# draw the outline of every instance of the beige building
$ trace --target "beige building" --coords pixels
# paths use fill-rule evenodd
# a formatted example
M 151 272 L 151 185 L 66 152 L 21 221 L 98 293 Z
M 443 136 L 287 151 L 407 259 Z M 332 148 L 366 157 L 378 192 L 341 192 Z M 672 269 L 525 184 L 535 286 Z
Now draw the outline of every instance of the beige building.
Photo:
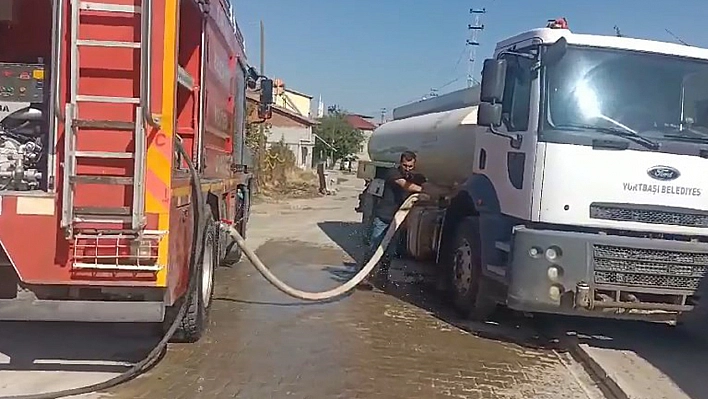
M 275 105 L 279 107 L 298 114 L 305 117 L 311 117 L 311 104 L 312 96 L 287 88 L 284 88 L 280 90 L 276 90 L 276 94 L 274 98 Z

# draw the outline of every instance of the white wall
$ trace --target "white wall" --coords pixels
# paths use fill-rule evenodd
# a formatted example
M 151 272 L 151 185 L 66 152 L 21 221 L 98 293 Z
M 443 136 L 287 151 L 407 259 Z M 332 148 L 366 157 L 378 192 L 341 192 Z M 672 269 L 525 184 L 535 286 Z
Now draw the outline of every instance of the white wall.
M 303 127 L 299 128 L 293 127 L 278 127 L 272 126 L 267 139 L 268 144 L 276 143 L 283 141 L 293 153 L 296 159 L 296 165 L 301 168 L 308 169 L 312 167 L 312 160 L 314 149 L 314 137 L 311 127 Z

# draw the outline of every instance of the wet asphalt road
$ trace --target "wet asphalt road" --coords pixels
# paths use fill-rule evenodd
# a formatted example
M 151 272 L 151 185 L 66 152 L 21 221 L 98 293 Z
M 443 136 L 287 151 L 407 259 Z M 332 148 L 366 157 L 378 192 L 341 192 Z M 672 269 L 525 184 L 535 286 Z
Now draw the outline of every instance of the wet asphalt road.
M 406 285 L 393 294 L 360 291 L 339 301 L 326 304 L 302 304 L 284 297 L 268 285 L 246 265 L 241 264 L 230 270 L 221 270 L 210 331 L 202 341 L 195 345 L 172 346 L 167 355 L 155 369 L 136 380 L 111 391 L 113 398 L 433 398 L 587 398 L 571 374 L 551 352 L 481 338 L 448 324 L 426 310 L 407 302 Z M 308 243 L 277 241 L 264 244 L 257 253 L 287 281 L 308 289 L 318 289 L 333 284 L 348 272 L 347 257 L 341 250 L 315 247 Z

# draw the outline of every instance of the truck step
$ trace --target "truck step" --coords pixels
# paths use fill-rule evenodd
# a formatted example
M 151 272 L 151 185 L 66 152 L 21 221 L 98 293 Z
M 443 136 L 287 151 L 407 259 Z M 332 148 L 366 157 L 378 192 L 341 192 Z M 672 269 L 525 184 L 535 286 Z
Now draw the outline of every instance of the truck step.
M 79 102 L 107 103 L 124 104 L 140 104 L 140 98 L 130 97 L 117 97 L 109 96 L 87 95 L 77 95 L 75 99 Z
M 122 121 L 100 120 L 93 120 L 77 119 L 73 121 L 73 127 L 80 128 L 92 129 L 111 130 L 131 130 L 131 131 L 135 129 L 135 123 L 133 122 Z
M 98 270 L 109 271 L 113 270 L 120 271 L 148 271 L 157 272 L 163 268 L 159 265 L 133 265 L 111 264 L 89 263 L 74 263 L 73 266 L 74 269 L 79 269 Z
M 133 159 L 133 153 L 127 152 L 117 152 L 95 151 L 75 151 L 74 154 L 76 157 L 85 158 L 90 158 L 113 159 Z
M 141 13 L 141 7 L 132 5 L 126 5 L 112 4 L 92 2 L 80 2 L 79 7 L 80 10 L 91 11 L 110 12 L 121 13 L 136 14 Z
M 73 212 L 74 216 L 74 222 L 81 223 L 129 223 L 132 219 L 131 210 L 127 207 L 118 207 L 114 208 L 102 207 L 76 207 Z
M 133 178 L 124 176 L 110 176 L 88 175 L 77 175 L 70 177 L 70 182 L 74 184 L 90 184 L 113 185 L 133 185 Z
M 511 247 L 509 242 L 505 242 L 497 241 L 495 243 L 495 248 L 504 252 L 509 253 L 511 252 Z
M 72 269 L 96 270 L 105 271 L 121 271 L 154 272 L 161 270 L 165 266 L 157 263 L 157 255 L 155 251 L 166 231 L 144 230 L 137 232 L 118 229 L 110 230 L 94 230 L 89 233 L 88 229 L 77 227 L 77 232 L 74 237 L 74 256 L 72 260 Z M 92 212 L 113 212 L 117 214 L 125 214 L 131 212 L 126 208 L 90 208 L 85 210 Z M 125 251 L 134 244 L 138 245 L 138 251 L 129 253 Z M 102 252 L 91 253 L 93 248 L 103 248 Z M 151 249 L 146 253 L 141 253 L 141 249 Z
M 80 46 L 92 47 L 115 48 L 128 48 L 139 49 L 142 45 L 138 42 L 114 41 L 97 40 L 81 39 L 77 40 L 76 44 Z
M 130 223 L 132 219 L 130 216 L 123 216 L 101 215 L 82 215 L 78 214 L 73 217 L 73 223 L 89 223 L 112 224 L 123 224 Z M 110 231 L 113 232 L 112 228 Z M 122 231 L 123 229 L 119 229 Z
M 127 216 L 131 215 L 131 209 L 128 207 L 76 207 L 74 209 L 77 214 L 87 215 L 91 215 L 95 216 L 98 215 Z

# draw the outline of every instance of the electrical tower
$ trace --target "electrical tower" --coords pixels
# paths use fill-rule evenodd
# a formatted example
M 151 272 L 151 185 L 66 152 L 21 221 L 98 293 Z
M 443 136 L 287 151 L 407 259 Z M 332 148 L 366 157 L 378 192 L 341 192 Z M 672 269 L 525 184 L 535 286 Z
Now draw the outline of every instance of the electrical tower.
M 467 26 L 470 33 L 470 38 L 465 42 L 469 48 L 468 70 L 467 77 L 467 87 L 472 87 L 476 80 L 473 78 L 474 66 L 476 59 L 476 48 L 480 45 L 479 40 L 479 34 L 484 30 L 484 26 L 481 22 L 481 16 L 486 13 L 486 9 L 470 9 L 470 14 L 474 15 L 474 23 Z

